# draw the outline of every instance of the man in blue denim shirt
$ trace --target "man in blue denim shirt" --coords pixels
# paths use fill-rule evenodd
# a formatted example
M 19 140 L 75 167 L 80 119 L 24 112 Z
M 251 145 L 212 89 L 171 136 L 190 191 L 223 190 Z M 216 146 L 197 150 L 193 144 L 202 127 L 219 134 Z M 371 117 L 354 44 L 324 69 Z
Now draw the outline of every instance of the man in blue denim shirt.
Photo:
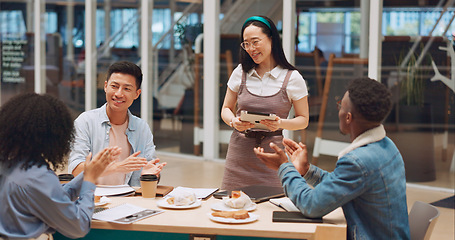
M 84 168 L 86 156 L 91 152 L 98 152 L 102 149 L 108 146 L 116 146 L 120 147 L 122 151 L 118 160 L 110 164 L 106 169 L 102 176 L 98 180 L 97 184 L 108 185 L 119 185 L 128 184 L 132 186 L 140 186 L 139 178 L 141 174 L 159 174 L 166 163 L 156 164 L 160 161 L 156 156 L 152 133 L 146 121 L 131 114 L 128 108 L 132 105 L 133 101 L 138 98 L 141 92 L 142 72 L 140 68 L 135 64 L 127 61 L 121 61 L 112 64 L 108 69 L 107 78 L 104 85 L 104 89 L 106 94 L 106 104 L 99 108 L 82 113 L 75 121 L 75 127 L 76 131 L 74 144 L 70 153 L 68 171 L 74 175 L 78 175 Z
M 260 148 L 255 148 L 255 153 L 270 168 L 277 170 L 286 194 L 304 215 L 308 217 L 321 217 L 341 206 L 344 212 L 348 226 L 347 239 L 410 239 L 406 195 L 406 187 L 404 163 L 401 155 L 393 142 L 386 135 L 382 122 L 391 109 L 391 94 L 385 86 L 374 80 L 366 78 L 352 80 L 339 106 L 339 125 L 341 133 L 350 135 L 351 144 L 339 154 L 335 170 L 328 172 L 308 163 L 306 146 L 288 139 L 283 140 L 286 153 L 290 156 L 290 163 L 285 153 L 275 145 L 270 145 L 276 153 L 266 153 Z

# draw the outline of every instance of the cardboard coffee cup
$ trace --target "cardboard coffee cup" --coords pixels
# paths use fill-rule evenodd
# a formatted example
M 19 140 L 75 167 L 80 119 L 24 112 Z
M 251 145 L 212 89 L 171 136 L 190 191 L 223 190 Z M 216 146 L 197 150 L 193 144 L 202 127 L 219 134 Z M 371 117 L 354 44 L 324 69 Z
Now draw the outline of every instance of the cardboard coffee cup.
M 141 175 L 140 180 L 142 192 L 142 197 L 147 198 L 155 198 L 156 194 L 158 179 L 157 175 L 151 174 L 143 174 L 145 175 Z
M 59 174 L 58 177 L 61 184 L 67 183 L 73 179 L 74 177 L 74 175 L 70 174 Z

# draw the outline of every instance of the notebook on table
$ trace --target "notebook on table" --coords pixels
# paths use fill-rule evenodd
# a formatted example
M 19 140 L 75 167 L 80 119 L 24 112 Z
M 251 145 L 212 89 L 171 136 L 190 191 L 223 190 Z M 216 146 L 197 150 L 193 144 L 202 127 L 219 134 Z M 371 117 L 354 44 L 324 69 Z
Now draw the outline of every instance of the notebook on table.
M 306 217 L 300 212 L 291 212 L 277 211 L 273 211 L 272 220 L 274 222 L 294 222 L 313 223 L 323 223 L 323 219 L 321 218 L 310 218 Z
M 95 196 L 105 196 L 109 197 L 114 196 L 127 196 L 132 195 L 135 193 L 135 189 L 131 187 L 128 185 L 97 185 L 96 189 L 95 190 Z
M 254 185 L 250 186 L 244 187 L 240 189 L 242 191 L 250 197 L 253 202 L 257 203 L 267 201 L 272 198 L 277 198 L 285 196 L 283 188 L 281 187 L 262 186 L 260 185 Z
M 165 196 L 175 188 L 171 186 L 167 186 L 159 185 L 158 184 L 156 192 L 156 196 L 160 197 L 164 197 Z M 139 187 L 140 188 L 136 189 L 136 195 L 142 195 L 142 189 Z

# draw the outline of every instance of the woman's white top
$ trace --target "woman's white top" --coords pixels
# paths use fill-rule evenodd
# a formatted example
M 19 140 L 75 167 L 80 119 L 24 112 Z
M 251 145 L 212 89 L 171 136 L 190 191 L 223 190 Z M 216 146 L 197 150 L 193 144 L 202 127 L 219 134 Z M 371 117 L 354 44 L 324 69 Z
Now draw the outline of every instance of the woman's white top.
M 282 86 L 288 69 L 284 69 L 280 66 L 276 66 L 275 68 L 270 71 L 265 73 L 261 79 L 254 68 L 249 71 L 246 76 L 246 88 L 252 93 L 256 95 L 263 96 L 269 96 L 274 94 L 278 92 Z M 307 87 L 305 81 L 302 76 L 298 71 L 294 70 L 291 75 L 286 89 L 289 98 L 291 102 L 298 100 L 308 95 Z M 230 89 L 235 92 L 238 92 L 241 84 L 242 76 L 242 67 L 240 63 L 233 71 L 231 75 L 227 84 Z

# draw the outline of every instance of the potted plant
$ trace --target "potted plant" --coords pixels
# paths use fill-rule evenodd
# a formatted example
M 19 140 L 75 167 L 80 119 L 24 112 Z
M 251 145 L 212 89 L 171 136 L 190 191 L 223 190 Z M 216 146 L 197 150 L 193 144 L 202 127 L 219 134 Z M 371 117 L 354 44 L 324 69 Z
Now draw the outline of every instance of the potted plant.
M 431 76 L 431 56 L 428 54 L 425 55 L 422 61 L 418 63 L 418 56 L 416 52 L 413 52 L 410 56 L 408 62 L 403 64 L 404 59 L 401 54 L 399 65 L 399 107 L 399 124 L 417 124 L 424 127 L 428 124 L 431 124 L 431 105 L 425 103 L 425 88 L 427 84 L 429 84 Z M 422 45 L 420 49 L 424 49 Z
M 403 157 L 405 165 L 407 181 L 414 182 L 432 181 L 436 179 L 435 169 L 433 140 L 422 136 L 422 134 L 432 133 L 432 109 L 431 104 L 425 103 L 425 89 L 427 84 L 430 84 L 431 73 L 431 57 L 428 53 L 421 62 L 417 64 L 418 56 L 414 51 L 410 57 L 408 63 L 399 65 L 406 67 L 399 74 L 401 80 L 398 85 L 399 89 L 398 120 L 401 130 L 393 138 Z

